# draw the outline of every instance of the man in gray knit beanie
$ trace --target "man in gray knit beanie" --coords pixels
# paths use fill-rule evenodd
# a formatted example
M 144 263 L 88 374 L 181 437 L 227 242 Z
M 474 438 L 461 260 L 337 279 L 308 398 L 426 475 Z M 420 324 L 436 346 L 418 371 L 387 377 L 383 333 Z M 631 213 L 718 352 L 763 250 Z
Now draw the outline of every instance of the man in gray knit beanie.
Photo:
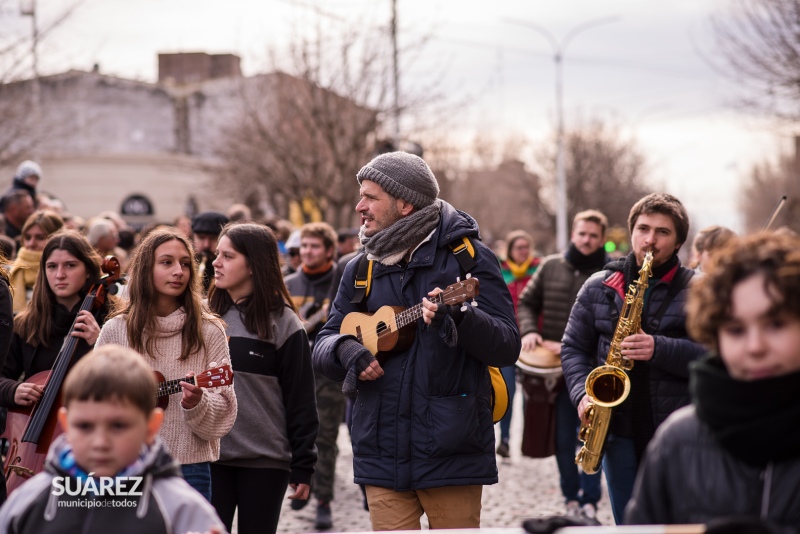
M 439 186 L 429 166 L 419 156 L 395 151 L 374 158 L 357 173 L 361 197 L 355 209 L 361 216 L 360 238 L 366 254 L 350 261 L 345 267 L 328 320 L 318 335 L 313 350 L 314 371 L 343 384 L 342 391 L 355 399 L 351 430 L 355 482 L 365 487 L 373 530 L 419 530 L 419 517 L 426 512 L 430 528 L 479 528 L 482 486 L 498 482 L 488 366 L 513 366 L 521 349 L 512 300 L 493 251 L 481 242 L 476 220 L 439 198 Z M 457 281 L 468 273 L 461 268 L 468 255 L 473 261 L 463 268 L 480 281 L 479 307 L 460 307 L 459 298 L 466 298 Z M 359 272 L 366 272 L 366 284 Z
M 436 178 L 426 162 L 418 156 L 404 152 L 393 152 L 380 155 L 376 157 L 362 168 L 357 174 L 358 184 L 362 184 L 363 180 L 372 180 L 391 196 L 405 200 L 418 209 L 426 207 L 434 203 L 438 196 L 440 190 Z
M 395 265 L 411 249 L 420 243 L 438 224 L 441 204 L 438 200 L 439 186 L 433 173 L 425 161 L 415 155 L 403 152 L 394 152 L 377 156 L 357 173 L 357 179 L 360 186 L 361 200 L 355 208 L 362 215 L 360 235 L 361 242 L 371 259 L 375 259 L 385 264 Z

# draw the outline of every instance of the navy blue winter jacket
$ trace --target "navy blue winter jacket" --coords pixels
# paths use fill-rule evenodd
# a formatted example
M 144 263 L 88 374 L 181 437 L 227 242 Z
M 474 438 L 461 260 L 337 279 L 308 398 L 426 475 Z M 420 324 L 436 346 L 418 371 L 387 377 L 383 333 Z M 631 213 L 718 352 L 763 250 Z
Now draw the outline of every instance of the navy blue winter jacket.
M 418 304 L 431 290 L 452 285 L 461 274 L 459 263 L 448 245 L 468 235 L 475 250 L 476 267 L 470 273 L 480 281 L 479 307 L 469 306 L 458 326 L 458 342 L 456 348 L 447 347 L 438 330 L 428 328 L 419 318 L 414 342 L 407 351 L 395 354 L 384 363 L 384 376 L 374 381 L 359 381 L 351 432 L 353 446 L 355 482 L 402 491 L 461 485 L 486 485 L 498 482 L 490 399 L 491 387 L 487 366 L 512 366 L 520 354 L 520 340 L 511 299 L 495 256 L 479 239 L 477 223 L 468 215 L 443 202 L 441 222 L 431 238 L 420 245 L 407 265 L 388 266 L 374 262 L 371 292 L 363 305 L 351 304 L 358 259 L 351 261 L 346 268 L 327 323 L 317 337 L 313 358 L 315 370 L 335 380 L 342 380 L 346 373 L 336 356 L 336 347 L 342 340 L 356 338 L 339 334 L 342 318 L 351 312 L 373 312 L 385 305 L 409 307 Z
M 656 283 L 651 285 L 642 314 L 642 329 L 654 337 L 655 346 L 653 357 L 649 362 L 649 394 L 654 428 L 658 427 L 671 413 L 690 402 L 688 389 L 689 363 L 703 355 L 705 350 L 701 345 L 690 340 L 686 331 L 685 305 L 689 289 L 688 283 L 674 296 L 658 323 L 654 317 L 664 301 L 677 274 L 685 269 L 679 263 Z M 571 400 L 577 407 L 585 393 L 585 379 L 595 367 L 604 363 L 610 347 L 627 288 L 621 268 L 622 262 L 615 262 L 591 277 L 581 289 L 573 306 L 562 342 L 562 366 Z M 612 418 L 611 431 L 624 426 L 622 419 L 630 416 L 630 398 L 615 409 Z

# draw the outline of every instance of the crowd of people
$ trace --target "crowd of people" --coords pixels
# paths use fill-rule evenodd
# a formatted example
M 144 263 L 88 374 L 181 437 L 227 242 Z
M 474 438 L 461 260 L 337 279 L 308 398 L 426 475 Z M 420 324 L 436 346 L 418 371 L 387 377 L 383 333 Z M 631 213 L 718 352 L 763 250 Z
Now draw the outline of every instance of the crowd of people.
M 678 256 L 690 236 L 689 216 L 680 200 L 666 193 L 650 193 L 632 206 L 628 217 L 631 253 L 611 259 L 604 248 L 608 218 L 591 206 L 575 215 L 568 249 L 542 258 L 529 232 L 511 231 L 499 253 L 483 243 L 477 221 L 439 197 L 439 181 L 421 157 L 394 151 L 368 161 L 357 174 L 359 229 L 335 229 L 321 221 L 294 228 L 286 221 L 255 221 L 245 206 L 235 205 L 225 213 L 209 211 L 135 231 L 115 212 L 102 212 L 87 221 L 68 214 L 58 200 L 37 192 L 43 169 L 31 160 L 23 162 L 0 202 L 4 267 L 0 270 L 0 406 L 7 415 L 4 483 L 0 485 L 0 531 L 21 533 L 102 528 L 119 532 L 226 532 L 236 527 L 241 534 L 276 531 L 286 497 L 295 511 L 315 501 L 315 530 L 332 530 L 338 433 L 346 421 L 352 445 L 354 483 L 360 485 L 373 530 L 416 530 L 424 514 L 431 528 L 480 528 L 482 487 L 499 482 L 497 462 L 510 457 L 510 409 L 495 428 L 492 405 L 498 393 L 489 368 L 500 368 L 511 400 L 520 382 L 525 415 L 524 455 L 555 456 L 566 516 L 595 522 L 604 475 L 616 524 L 714 523 L 773 532 L 795 532 L 800 526 L 800 438 L 792 416 L 798 409 L 795 382 L 800 376 L 800 239 L 786 231 L 741 237 L 718 225 L 704 229 L 694 237 L 689 268 Z M 615 351 L 632 366 L 625 371 L 626 398 L 612 409 L 602 447 L 602 472 L 586 473 L 574 458 L 600 402 L 587 392 L 587 377 Z M 648 281 L 634 312 L 639 328 L 617 340 L 620 323 L 643 271 Z M 38 449 L 23 439 L 38 420 L 45 421 Z M 141 492 L 118 492 L 122 480 L 142 480 Z M 57 487 L 92 484 L 90 493 L 57 492 Z M 478 279 L 480 290 L 466 296 L 468 278 Z

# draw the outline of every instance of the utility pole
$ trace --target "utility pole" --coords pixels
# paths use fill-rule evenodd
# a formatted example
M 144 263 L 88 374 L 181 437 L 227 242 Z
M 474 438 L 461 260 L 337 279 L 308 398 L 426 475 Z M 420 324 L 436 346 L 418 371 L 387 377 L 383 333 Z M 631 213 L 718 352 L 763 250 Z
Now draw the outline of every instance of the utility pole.
M 552 48 L 555 67 L 555 77 L 557 128 L 556 183 L 556 243 L 558 250 L 566 250 L 568 243 L 568 228 L 567 217 L 568 205 L 564 155 L 563 83 L 563 61 L 567 46 L 580 33 L 592 27 L 617 21 L 620 18 L 615 16 L 590 20 L 572 29 L 560 42 L 545 28 L 532 22 L 506 18 L 506 22 L 526 27 L 535 31 L 547 39 Z
M 399 76 L 398 54 L 397 37 L 397 0 L 391 0 L 392 7 L 391 30 L 393 61 L 393 111 L 394 127 L 393 138 L 395 149 L 399 149 L 401 139 L 400 136 L 400 115 Z
M 36 0 L 20 0 L 20 14 L 23 16 L 30 16 L 32 23 L 32 42 L 31 46 L 32 64 L 33 77 L 32 96 L 34 112 L 38 114 L 40 102 L 40 84 L 38 66 L 38 28 L 36 14 Z

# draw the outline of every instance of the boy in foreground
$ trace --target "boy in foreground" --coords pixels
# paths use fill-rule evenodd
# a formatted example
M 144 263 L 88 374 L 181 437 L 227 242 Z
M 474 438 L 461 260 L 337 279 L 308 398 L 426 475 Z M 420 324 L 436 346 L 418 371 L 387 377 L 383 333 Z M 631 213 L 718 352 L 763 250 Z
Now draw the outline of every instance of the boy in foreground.
M 657 431 L 638 474 L 635 491 L 626 511 L 626 524 L 679 524 L 727 521 L 731 532 L 796 532 L 800 524 L 800 434 L 797 423 L 800 413 L 800 238 L 763 233 L 745 238 L 735 238 L 713 255 L 708 269 L 692 288 L 688 304 L 688 326 L 693 336 L 713 351 L 691 366 L 690 377 L 692 404 L 675 412 Z M 772 523 L 771 530 L 762 523 Z
M 63 406 L 59 412 L 59 421 L 65 432 L 51 444 L 44 471 L 31 479 L 0 508 L 0 532 L 17 533 L 83 532 L 148 533 L 181 533 L 221 529 L 222 523 L 209 503 L 181 478 L 179 468 L 157 434 L 163 419 L 163 411 L 156 407 L 156 383 L 152 371 L 142 357 L 132 350 L 108 344 L 78 362 L 66 378 L 63 388 Z

